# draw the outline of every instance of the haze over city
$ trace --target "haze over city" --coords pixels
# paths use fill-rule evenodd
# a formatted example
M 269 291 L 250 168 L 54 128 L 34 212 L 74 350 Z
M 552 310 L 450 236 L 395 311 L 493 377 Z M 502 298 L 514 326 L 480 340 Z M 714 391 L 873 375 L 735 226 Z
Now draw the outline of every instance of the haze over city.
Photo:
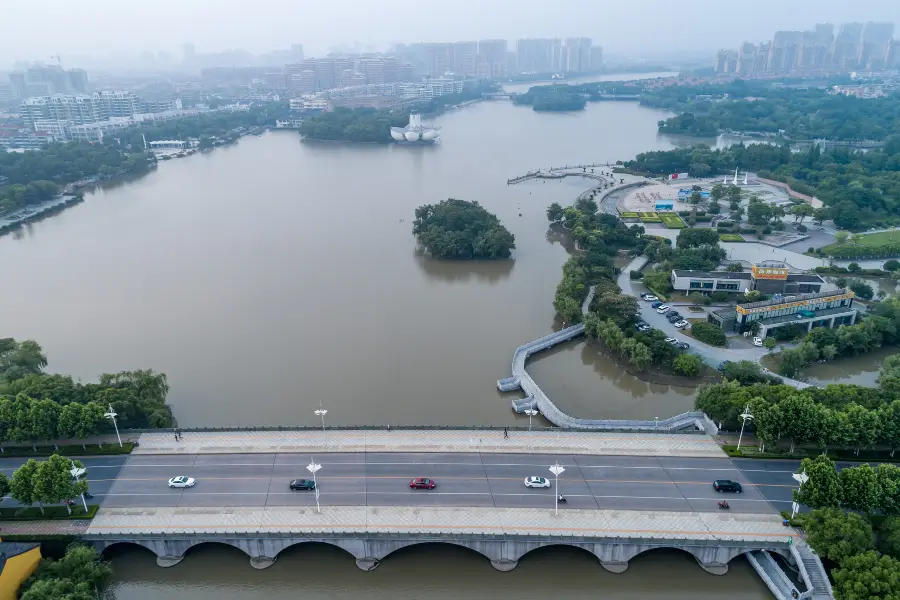
M 0 24 L 0 69 L 19 61 L 48 60 L 58 53 L 75 64 L 84 59 L 116 59 L 111 64 L 124 64 L 146 52 L 162 52 L 180 59 L 182 43 L 194 43 L 198 52 L 220 52 L 234 48 L 260 53 L 301 43 L 307 56 L 319 56 L 340 47 L 366 51 L 386 50 L 391 42 L 432 42 L 470 39 L 589 36 L 604 47 L 609 55 L 623 54 L 647 58 L 712 52 L 722 47 L 733 47 L 743 41 L 768 40 L 777 29 L 806 29 L 816 22 L 880 21 L 900 22 L 900 3 L 890 0 L 867 0 L 858 2 L 761 0 L 750 5 L 725 5 L 714 0 L 689 0 L 675 4 L 661 0 L 641 0 L 636 3 L 588 2 L 581 0 L 561 0 L 553 3 L 533 0 L 459 0 L 449 3 L 432 0 L 387 0 L 375 3 L 356 0 L 336 0 L 326 3 L 302 3 L 285 0 L 259 0 L 251 5 L 242 0 L 157 0 L 152 6 L 107 0 L 4 2 Z

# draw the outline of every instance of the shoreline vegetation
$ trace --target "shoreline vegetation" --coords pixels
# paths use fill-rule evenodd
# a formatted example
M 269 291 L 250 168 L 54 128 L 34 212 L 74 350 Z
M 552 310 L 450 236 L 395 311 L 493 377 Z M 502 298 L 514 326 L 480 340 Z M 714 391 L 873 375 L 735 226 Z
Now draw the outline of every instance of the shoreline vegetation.
M 515 246 L 515 237 L 502 225 L 497 217 L 486 210 L 476 201 L 467 201 L 450 198 L 437 204 L 420 206 L 415 211 L 415 219 L 413 225 L 413 233 L 428 253 L 437 258 L 459 260 L 486 259 L 509 259 Z
M 390 127 L 403 127 L 408 124 L 410 113 L 437 114 L 447 108 L 481 98 L 482 94 L 499 91 L 498 85 L 484 83 L 464 90 L 458 94 L 450 94 L 437 97 L 427 102 L 420 103 L 403 110 L 364 108 L 336 108 L 332 111 L 316 115 L 303 120 L 298 130 L 303 140 L 318 141 L 342 141 L 360 143 L 394 144 L 390 134 Z

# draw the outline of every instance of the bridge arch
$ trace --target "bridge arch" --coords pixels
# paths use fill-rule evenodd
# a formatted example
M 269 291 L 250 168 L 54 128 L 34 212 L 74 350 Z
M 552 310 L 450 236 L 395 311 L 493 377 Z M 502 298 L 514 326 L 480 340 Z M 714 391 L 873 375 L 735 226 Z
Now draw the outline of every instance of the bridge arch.
M 102 556 L 106 556 L 109 549 L 115 547 L 119 548 L 126 547 L 131 547 L 140 548 L 149 552 L 155 557 L 156 555 L 155 550 L 147 545 L 143 544 L 138 541 L 129 541 L 123 540 L 121 541 L 114 541 L 101 547 L 95 546 L 98 552 Z

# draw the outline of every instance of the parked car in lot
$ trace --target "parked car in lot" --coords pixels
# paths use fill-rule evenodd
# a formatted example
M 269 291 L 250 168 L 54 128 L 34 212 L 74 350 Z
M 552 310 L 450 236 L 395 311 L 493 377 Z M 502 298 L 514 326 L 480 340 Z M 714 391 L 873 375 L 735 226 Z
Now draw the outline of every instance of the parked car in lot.
M 645 325 L 641 325 L 637 326 L 638 331 L 644 332 L 648 331 L 652 329 L 652 327 L 647 324 L 643 324 Z
M 436 483 L 433 479 L 427 478 L 415 478 L 410 481 L 409 487 L 413 489 L 433 489 L 436 487 Z
M 670 310 L 671 308 L 670 306 L 663 304 L 656 308 L 656 311 L 661 314 L 664 314 Z
M 720 493 L 725 492 L 742 493 L 742 485 L 737 482 L 729 480 L 716 480 L 713 482 L 713 486 L 716 491 Z
M 676 328 L 683 329 L 689 326 L 689 323 L 685 320 L 682 320 L 675 322 L 674 325 Z
M 678 340 L 676 338 L 672 337 L 666 337 L 664 341 L 669 344 L 676 345 L 678 344 Z
M 759 337 L 755 337 L 754 336 L 753 341 L 754 346 L 758 346 L 759 347 L 763 346 L 763 340 Z
M 664 303 L 656 301 L 658 302 L 653 302 L 650 307 L 655 309 L 663 305 L 663 304 Z
M 525 478 L 524 485 L 529 488 L 550 488 L 551 486 L 550 481 L 546 478 L 541 477 L 537 476 L 533 476 Z
M 303 479 L 296 479 L 291 481 L 289 486 L 291 490 L 298 491 L 308 491 L 315 490 L 316 485 L 313 480 Z
M 685 342 L 681 342 L 677 344 L 677 348 L 681 350 L 686 350 L 690 348 L 689 344 Z
M 666 317 L 669 322 L 672 323 L 682 320 L 682 316 L 676 313 L 677 314 L 667 314 Z
M 658 297 L 654 295 L 650 294 L 643 294 L 642 293 L 641 298 L 646 301 L 654 301 L 658 300 Z

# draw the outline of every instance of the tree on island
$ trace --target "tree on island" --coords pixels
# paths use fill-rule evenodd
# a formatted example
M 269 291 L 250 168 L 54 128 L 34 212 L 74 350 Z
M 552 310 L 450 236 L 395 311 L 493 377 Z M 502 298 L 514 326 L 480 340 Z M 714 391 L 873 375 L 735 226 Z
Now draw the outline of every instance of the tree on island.
M 413 224 L 413 233 L 429 253 L 436 257 L 452 259 L 486 259 L 509 258 L 515 246 L 514 235 L 501 225 L 497 217 L 487 211 L 476 201 L 469 202 L 452 198 L 436 204 L 419 206 L 415 211 L 415 220 Z

